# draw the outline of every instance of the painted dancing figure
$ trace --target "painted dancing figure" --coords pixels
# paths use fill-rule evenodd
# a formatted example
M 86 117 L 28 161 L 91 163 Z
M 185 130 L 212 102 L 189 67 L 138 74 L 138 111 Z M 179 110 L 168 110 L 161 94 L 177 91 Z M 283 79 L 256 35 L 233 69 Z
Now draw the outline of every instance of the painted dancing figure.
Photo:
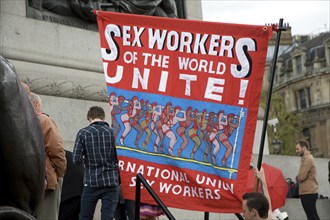
M 129 119 L 129 118 L 134 117 L 137 112 L 137 109 L 140 109 L 141 107 L 137 97 L 135 95 L 129 103 L 127 110 L 127 112 L 120 117 L 122 122 L 124 126 L 124 130 L 120 138 L 120 142 L 123 146 L 124 144 L 124 140 L 127 135 L 131 130 L 131 125 Z
M 187 138 L 185 134 L 185 128 L 181 126 L 181 123 L 186 120 L 186 115 L 184 111 L 181 111 L 181 107 L 180 106 L 176 106 L 174 109 L 174 115 L 175 116 L 171 117 L 171 124 L 169 124 L 170 128 L 174 127 L 177 124 L 179 124 L 176 130 L 176 132 L 183 140 L 183 142 L 188 142 Z M 169 148 L 169 152 L 171 150 L 172 152 L 175 142 L 170 150 Z M 182 113 L 183 113 L 183 116 L 181 117 L 177 114 Z M 178 155 L 181 156 L 181 152 L 179 149 Z
M 214 149 L 211 157 L 213 165 L 214 164 L 216 164 L 216 156 L 218 152 L 220 149 L 220 144 L 216 137 L 218 133 L 224 129 L 224 126 L 228 125 L 228 121 L 226 116 L 224 115 L 224 111 L 222 110 L 220 110 L 217 117 L 218 122 L 211 132 L 210 137 L 210 139 L 214 146 Z
M 112 94 L 111 92 L 108 98 L 108 102 L 110 106 L 110 112 L 114 111 L 113 110 L 114 105 L 118 105 L 119 104 L 118 99 L 116 96 L 116 93 L 112 92 Z
M 152 131 L 156 134 L 156 137 L 154 145 L 154 151 L 157 152 L 158 152 L 158 147 L 161 137 L 163 138 L 163 135 L 161 131 L 161 134 L 159 133 L 158 132 L 156 124 L 160 119 L 160 116 L 162 112 L 162 107 L 155 102 L 154 101 L 151 105 L 152 111 L 152 117 L 151 126 L 150 126 Z
M 188 135 L 192 140 L 195 143 L 192 151 L 190 155 L 190 158 L 193 159 L 195 154 L 199 148 L 201 144 L 201 141 L 198 135 L 198 130 L 201 129 L 201 122 L 200 124 L 201 119 L 199 118 L 198 117 L 198 111 L 196 108 L 193 113 L 192 119 L 193 123 L 193 124 L 192 128 L 188 130 Z
M 206 115 L 206 110 L 203 110 L 201 122 L 202 126 L 201 127 L 201 136 L 204 141 L 206 144 L 204 154 L 204 160 L 205 162 L 209 162 L 207 158 L 208 158 L 209 152 L 210 152 L 212 148 L 212 144 L 209 137 L 208 131 L 209 131 L 211 126 L 211 122 L 210 122 L 214 114 L 212 111 L 208 116 L 208 119 L 206 119 L 207 113 Z M 210 116 L 211 114 L 211 118 Z
M 140 124 L 142 128 L 146 133 L 147 135 L 143 143 L 142 144 L 142 149 L 145 150 L 146 150 L 146 147 L 150 140 L 152 133 L 151 129 L 149 128 L 149 124 L 150 124 L 152 120 L 152 116 L 153 112 L 152 110 L 152 106 L 150 106 L 148 101 L 147 99 L 142 109 L 145 109 L 145 116 L 144 120 L 141 121 Z
M 228 123 L 227 116 L 225 115 L 223 110 L 220 110 L 218 114 L 218 118 L 219 130 L 220 131 L 224 129 L 224 126 L 228 125 Z
M 234 114 L 231 113 L 227 115 L 228 125 L 224 126 L 224 132 L 219 134 L 219 139 L 221 143 L 225 146 L 226 150 L 224 155 L 222 159 L 222 166 L 225 167 L 227 166 L 226 163 L 231 153 L 233 148 L 231 143 L 229 142 L 229 138 L 232 134 L 233 132 L 239 125 L 240 120 L 239 117 L 234 115 Z M 214 155 L 218 152 L 213 151 L 213 155 Z M 234 122 L 235 120 L 235 124 Z
M 181 125 L 177 128 L 177 133 L 183 140 L 183 141 L 178 151 L 178 156 L 182 157 L 181 156 L 182 152 L 186 147 L 188 144 L 188 138 L 186 134 L 186 130 L 190 127 L 193 122 L 194 118 L 190 115 L 192 115 L 192 107 L 189 106 L 184 114 L 184 117 L 182 121 L 178 123 Z
M 165 107 L 162 113 L 159 121 L 160 121 L 157 126 L 157 130 L 160 135 L 161 131 L 167 137 L 170 139 L 170 143 L 168 149 L 169 154 L 173 156 L 173 148 L 176 142 L 176 137 L 173 131 L 170 129 L 174 115 L 175 114 L 173 110 L 172 112 L 172 103 L 170 102 L 168 102 Z M 163 139 L 161 139 L 160 142 L 160 152 L 163 152 L 163 147 L 162 143 Z
M 143 134 L 144 130 L 140 124 L 139 121 L 145 114 L 148 111 L 142 107 L 144 107 L 144 101 L 142 98 L 140 101 L 140 108 L 136 110 L 136 114 L 132 117 L 129 118 L 130 123 L 133 128 L 137 131 L 137 133 L 134 144 L 138 150 L 140 148 L 138 144 Z
M 124 96 L 119 96 L 116 103 L 112 103 L 113 105 L 111 112 L 110 111 L 112 122 L 112 126 L 114 130 L 114 135 L 116 139 L 120 131 L 120 126 L 118 121 L 116 117 L 116 115 L 119 115 L 122 111 L 127 110 L 127 107 L 123 106 L 123 104 L 125 100 Z M 119 104 L 116 104 L 117 103 Z

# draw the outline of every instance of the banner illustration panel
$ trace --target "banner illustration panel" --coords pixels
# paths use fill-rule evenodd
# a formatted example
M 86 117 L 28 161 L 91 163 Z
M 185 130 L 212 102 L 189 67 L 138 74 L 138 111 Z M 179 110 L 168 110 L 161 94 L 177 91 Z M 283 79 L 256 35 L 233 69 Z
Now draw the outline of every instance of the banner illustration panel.
M 135 179 L 137 173 L 142 173 L 156 192 L 168 207 L 215 212 L 241 212 L 241 197 L 244 192 L 251 156 L 268 43 L 271 27 L 192 21 L 96 11 L 99 26 L 102 58 L 109 99 L 110 111 L 115 135 L 123 188 L 125 198 L 135 199 Z M 142 190 L 142 202 L 155 203 L 145 190 Z

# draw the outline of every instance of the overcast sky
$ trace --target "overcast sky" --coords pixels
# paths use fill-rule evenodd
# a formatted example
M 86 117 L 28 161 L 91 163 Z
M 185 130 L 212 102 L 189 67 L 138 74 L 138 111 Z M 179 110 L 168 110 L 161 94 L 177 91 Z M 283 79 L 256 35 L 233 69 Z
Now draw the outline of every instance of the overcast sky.
M 202 0 L 203 16 L 203 21 L 212 21 L 228 23 L 250 24 L 257 25 L 263 25 L 267 23 L 278 23 L 280 18 L 283 18 L 284 23 L 289 23 L 293 35 L 316 34 L 330 30 L 330 0 L 323 0 L 287 1 L 283 0 L 277 1 L 262 0 L 256 1 L 242 1 L 206 0 Z

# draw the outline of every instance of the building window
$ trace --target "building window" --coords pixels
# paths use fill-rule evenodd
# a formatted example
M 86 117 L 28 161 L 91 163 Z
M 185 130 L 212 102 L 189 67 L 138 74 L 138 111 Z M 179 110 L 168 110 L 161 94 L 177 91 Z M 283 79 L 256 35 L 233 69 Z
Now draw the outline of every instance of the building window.
M 316 90 L 315 99 L 315 103 L 317 104 L 321 103 L 321 93 L 320 89 L 318 89 Z
M 307 107 L 306 97 L 305 95 L 305 91 L 303 90 L 299 90 L 298 93 L 299 95 L 300 107 L 303 109 Z
M 303 74 L 302 73 L 302 61 L 301 56 L 297 56 L 295 59 L 297 75 Z
M 311 99 L 310 92 L 310 88 L 304 88 L 306 89 L 302 89 L 298 90 L 296 98 L 296 104 L 298 109 L 305 109 L 311 106 Z
M 283 83 L 281 82 L 285 82 L 286 76 L 285 72 L 283 71 L 279 71 L 281 72 L 277 75 L 279 80 L 278 82 Z
M 311 146 L 311 132 L 309 128 L 304 128 L 303 131 L 303 136 L 306 141 L 308 141 L 310 146 Z

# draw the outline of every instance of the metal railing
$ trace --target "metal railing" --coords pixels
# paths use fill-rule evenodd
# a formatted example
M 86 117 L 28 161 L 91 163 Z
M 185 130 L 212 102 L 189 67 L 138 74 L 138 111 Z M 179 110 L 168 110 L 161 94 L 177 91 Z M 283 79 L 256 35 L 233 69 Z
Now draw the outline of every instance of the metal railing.
M 139 220 L 140 212 L 140 207 L 141 187 L 141 183 L 146 188 L 148 192 L 153 198 L 161 208 L 167 217 L 171 220 L 176 220 L 169 210 L 168 209 L 155 192 L 143 176 L 142 174 L 138 173 L 136 177 L 136 188 L 135 207 L 135 220 Z M 204 220 L 209 220 L 209 212 L 204 212 Z M 244 220 L 244 219 L 239 213 L 235 213 L 235 214 L 239 220 Z
M 135 220 L 139 220 L 140 212 L 140 206 L 141 188 L 141 182 L 145 188 L 146 188 L 148 192 L 153 198 L 161 208 L 164 212 L 167 217 L 171 220 L 176 220 L 168 209 L 160 199 L 146 180 L 143 176 L 142 174 L 138 173 L 136 177 L 136 193 L 135 212 Z

